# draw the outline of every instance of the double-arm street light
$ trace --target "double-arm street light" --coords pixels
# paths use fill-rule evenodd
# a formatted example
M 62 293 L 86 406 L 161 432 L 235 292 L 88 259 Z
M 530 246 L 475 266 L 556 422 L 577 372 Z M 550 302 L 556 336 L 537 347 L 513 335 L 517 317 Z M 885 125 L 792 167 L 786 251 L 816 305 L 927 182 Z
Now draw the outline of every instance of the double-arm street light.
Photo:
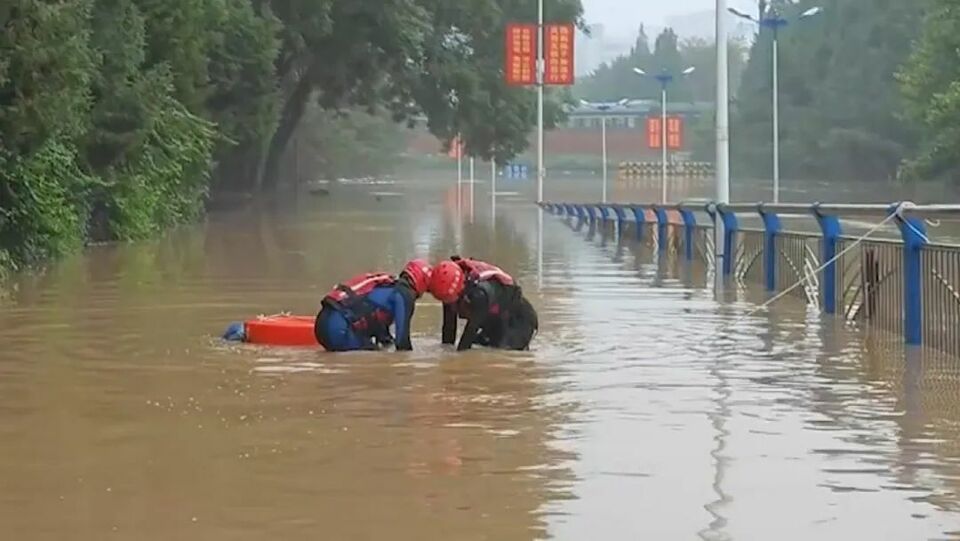
M 773 169 L 773 202 L 778 203 L 780 199 L 780 157 L 779 102 L 779 63 L 778 38 L 780 30 L 784 28 L 790 23 L 790 19 L 782 16 L 777 13 L 776 9 L 771 6 L 764 14 L 757 18 L 732 8 L 728 8 L 729 12 L 741 18 L 752 22 L 763 28 L 770 28 L 773 33 L 772 50 L 773 74 Z M 822 12 L 822 7 L 813 7 L 798 15 L 798 20 L 806 19 Z
M 651 76 L 645 71 L 637 66 L 632 69 L 638 75 L 644 77 L 651 77 L 660 83 L 661 87 L 661 96 L 662 100 L 661 109 L 661 143 L 662 159 L 661 178 L 662 186 L 661 203 L 666 203 L 667 197 L 667 87 L 674 79 L 674 75 L 666 69 L 662 70 L 659 74 Z M 693 73 L 696 68 L 691 66 L 685 69 L 681 72 L 681 76 L 687 76 Z
M 623 107 L 629 105 L 629 100 L 625 98 L 615 103 L 594 103 L 580 99 L 580 105 L 591 108 L 601 112 L 601 138 L 602 170 L 602 197 L 601 202 L 606 203 L 607 201 L 608 170 L 607 157 L 607 137 L 606 132 L 607 112 L 616 106 Z

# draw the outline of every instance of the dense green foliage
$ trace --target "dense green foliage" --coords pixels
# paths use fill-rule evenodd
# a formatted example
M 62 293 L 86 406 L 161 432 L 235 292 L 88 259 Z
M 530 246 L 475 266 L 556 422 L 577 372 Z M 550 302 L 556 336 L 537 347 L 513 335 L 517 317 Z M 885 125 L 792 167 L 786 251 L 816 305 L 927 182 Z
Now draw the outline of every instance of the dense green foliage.
M 912 3 L 887 0 L 772 0 L 758 3 L 767 16 L 780 15 L 790 22 L 779 34 L 781 169 L 784 177 L 833 180 L 948 179 L 960 173 L 960 69 L 957 52 L 960 47 L 960 6 L 952 0 L 920 0 Z M 671 101 L 713 101 L 715 69 L 712 43 L 678 43 L 670 30 L 658 37 L 652 52 L 642 31 L 634 49 L 624 56 L 602 67 L 576 87 L 579 96 L 591 100 L 615 100 L 625 96 L 656 99 L 657 85 L 630 72 L 635 65 L 654 73 L 663 68 L 676 73 L 688 64 L 698 68 L 694 76 L 671 86 Z M 772 29 L 759 29 L 744 66 L 737 65 L 741 56 L 735 44 L 731 50 L 731 144 L 733 173 L 737 176 L 770 177 L 772 169 Z M 692 125 L 689 140 L 697 156 L 712 159 L 712 119 L 704 119 L 703 125 Z M 822 7 L 820 14 L 801 20 L 799 15 L 814 6 Z
M 0 267 L 34 262 L 93 240 L 140 238 L 199 216 L 209 192 L 250 191 L 277 187 L 290 180 L 291 158 L 311 176 L 378 173 L 397 152 L 403 123 L 423 122 L 432 134 L 447 142 L 462 133 L 469 154 L 504 161 L 524 151 L 536 117 L 533 89 L 505 87 L 502 74 L 503 28 L 508 21 L 534 21 L 537 0 L 454 2 L 447 0 L 20 0 L 0 3 L 0 241 Z M 780 35 L 782 158 L 784 176 L 830 178 L 945 178 L 960 170 L 960 62 L 960 8 L 952 0 L 799 0 L 772 0 L 773 8 L 791 19 L 815 3 L 825 8 L 822 15 L 789 25 Z M 634 49 L 576 85 L 575 95 L 592 101 L 658 97 L 658 83 L 634 75 L 632 68 L 677 73 L 690 64 L 698 71 L 671 86 L 671 101 L 713 101 L 715 56 L 712 42 L 679 39 L 671 30 L 663 33 L 651 44 L 642 30 Z M 768 176 L 771 165 L 771 31 L 759 31 L 746 63 L 743 46 L 731 43 L 733 92 L 732 145 L 735 173 Z M 547 0 L 548 20 L 580 20 L 581 0 Z M 688 137 L 706 159 L 710 151 L 711 121 L 706 117 Z M 548 126 L 560 119 L 566 92 L 550 91 L 546 112 Z M 289 150 L 293 139 L 308 148 L 309 160 Z
M 665 30 L 656 38 L 652 52 L 645 29 L 641 27 L 635 44 L 628 54 L 622 55 L 609 63 L 603 64 L 588 77 L 581 79 L 575 87 L 576 97 L 591 101 L 616 101 L 622 98 L 660 100 L 661 85 L 652 78 L 638 76 L 632 69 L 639 68 L 651 75 L 666 72 L 676 76 L 669 93 L 671 102 L 710 102 L 715 99 L 716 63 L 716 48 L 713 42 L 698 38 L 694 39 L 680 40 L 670 28 Z M 729 46 L 731 80 L 737 81 L 744 68 L 746 53 L 745 45 L 732 40 Z M 693 67 L 697 70 L 688 76 L 679 76 L 686 67 Z
M 922 34 L 912 55 L 899 73 L 906 104 L 906 116 L 919 126 L 922 135 L 918 151 L 914 158 L 908 161 L 903 172 L 906 178 L 956 179 L 960 170 L 960 83 L 960 6 L 953 0 L 931 0 L 925 16 Z
M 283 176 L 300 176 L 299 180 L 314 180 L 320 177 L 331 179 L 381 175 L 391 171 L 406 149 L 407 137 L 404 126 L 395 122 L 386 114 L 370 114 L 362 110 L 353 110 L 338 112 L 323 109 L 317 105 L 313 105 L 307 111 L 292 145 L 294 154 L 290 159 L 293 170 Z M 305 174 L 312 175 L 316 178 L 304 178 Z
M 22 0 L 0 4 L 0 172 L 0 267 L 37 261 L 91 240 L 140 238 L 199 216 L 208 191 L 247 191 L 279 186 L 291 138 L 298 132 L 317 151 L 314 165 L 335 175 L 351 162 L 378 167 L 372 151 L 352 144 L 361 139 L 389 149 L 396 129 L 388 123 L 425 118 L 431 132 L 447 142 L 460 132 L 471 154 L 505 159 L 524 150 L 535 119 L 531 89 L 505 87 L 502 76 L 503 28 L 508 21 L 534 21 L 537 0 L 493 0 L 486 2 L 450 2 L 446 0 Z M 546 8 L 552 20 L 580 20 L 580 0 L 548 0 Z M 548 123 L 557 120 L 561 108 L 551 100 L 547 110 Z M 312 121 L 299 128 L 308 112 Z
M 716 44 L 703 39 L 680 40 L 670 28 L 665 30 L 656 38 L 652 52 L 645 31 L 641 26 L 635 45 L 628 54 L 620 56 L 610 63 L 601 65 L 593 74 L 580 80 L 574 90 L 578 98 L 596 102 L 613 102 L 624 98 L 652 100 L 658 102 L 661 98 L 661 85 L 651 77 L 641 77 L 632 70 L 637 67 L 652 75 L 666 72 L 675 76 L 674 81 L 669 88 L 668 98 L 671 103 L 684 102 L 714 102 L 716 93 Z M 687 126 L 687 141 L 694 160 L 712 161 L 715 153 L 715 132 L 712 115 L 704 115 Z M 730 41 L 729 46 L 729 62 L 731 78 L 735 87 L 746 65 L 746 46 L 738 41 Z M 694 72 L 686 76 L 680 75 L 688 67 L 696 68 Z
M 911 45 L 921 26 L 922 2 L 897 2 L 890 0 L 805 0 L 795 5 L 787 1 L 774 2 L 774 7 L 792 23 L 780 33 L 781 165 L 784 177 L 805 178 L 881 180 L 895 177 L 901 161 L 910 156 L 917 136 L 911 123 L 903 121 L 904 105 L 894 75 L 910 54 Z M 772 167 L 772 31 L 764 29 L 755 41 L 734 109 L 731 131 L 734 173 L 769 177 Z M 823 13 L 798 22 L 797 15 L 814 5 L 823 6 Z

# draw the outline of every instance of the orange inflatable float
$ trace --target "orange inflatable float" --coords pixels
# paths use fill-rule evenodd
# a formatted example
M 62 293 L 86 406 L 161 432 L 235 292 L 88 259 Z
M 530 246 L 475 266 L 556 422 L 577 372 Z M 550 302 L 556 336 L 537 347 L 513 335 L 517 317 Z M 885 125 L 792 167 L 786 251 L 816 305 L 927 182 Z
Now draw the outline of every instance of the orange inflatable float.
M 280 315 L 264 316 L 231 325 L 223 336 L 224 339 L 232 341 L 240 341 L 253 344 L 280 346 L 319 346 L 314 333 L 315 316 L 301 316 L 282 314 Z

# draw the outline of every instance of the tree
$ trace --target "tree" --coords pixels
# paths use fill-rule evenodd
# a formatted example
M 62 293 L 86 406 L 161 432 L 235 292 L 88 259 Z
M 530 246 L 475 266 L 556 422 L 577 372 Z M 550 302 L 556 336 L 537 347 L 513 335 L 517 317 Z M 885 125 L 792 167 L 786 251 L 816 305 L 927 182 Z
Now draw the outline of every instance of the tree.
M 451 3 L 444 0 L 429 0 L 424 3 L 434 15 L 432 30 L 424 42 L 423 68 L 414 84 L 413 98 L 428 118 L 428 127 L 432 134 L 449 144 L 457 134 L 461 134 L 468 154 L 485 159 L 492 155 L 503 163 L 527 148 L 529 132 L 536 122 L 536 100 L 532 89 L 505 86 L 502 68 L 504 53 L 503 29 L 509 21 L 534 21 L 536 16 L 536 0 L 504 1 L 501 10 L 482 3 Z M 580 21 L 581 8 L 579 0 L 555 0 L 546 2 L 545 9 L 554 20 Z M 545 124 L 549 128 L 562 118 L 561 102 L 565 100 L 563 92 L 547 91 L 545 107 Z
M 291 30 L 284 38 L 277 75 L 281 83 L 282 106 L 278 126 L 271 138 L 264 164 L 262 182 L 269 187 L 277 185 L 280 160 L 311 98 L 315 98 L 324 108 L 335 109 L 354 105 L 371 106 L 386 100 L 394 107 L 407 105 L 402 94 L 408 90 L 402 83 L 413 80 L 424 37 L 429 29 L 429 13 L 413 0 L 332 0 L 317 2 L 310 0 L 278 0 L 274 11 Z
M 922 136 L 917 155 L 906 163 L 902 176 L 908 179 L 955 179 L 960 171 L 960 128 L 956 120 L 960 117 L 960 65 L 956 62 L 957 52 L 960 48 L 960 13 L 955 2 L 940 0 L 933 0 L 929 4 L 923 23 L 922 33 L 911 55 L 902 67 L 898 75 L 905 102 L 905 116 L 922 129 Z
M 265 5 L 257 12 L 252 4 L 219 0 L 221 8 L 215 12 L 219 14 L 216 27 L 221 29 L 209 52 L 208 76 L 211 88 L 203 105 L 209 119 L 217 124 L 221 137 L 214 157 L 217 163 L 213 188 L 220 190 L 248 190 L 256 186 L 269 141 L 277 126 L 280 104 L 280 92 L 275 72 L 275 63 L 280 55 L 282 25 Z
M 363 110 L 350 110 L 339 112 L 325 110 L 313 103 L 308 109 L 298 131 L 299 165 L 297 169 L 311 175 L 331 179 L 353 176 L 380 175 L 391 170 L 407 146 L 403 126 L 394 122 L 384 110 L 372 115 Z
M 284 40 L 278 75 L 282 86 L 284 103 L 277 131 L 273 135 L 264 168 L 263 181 L 266 186 L 277 185 L 279 162 L 309 100 L 316 99 L 323 108 L 334 110 L 353 106 L 370 107 L 383 103 L 397 121 L 409 120 L 418 110 L 427 114 L 429 131 L 449 143 L 457 133 L 461 133 L 468 152 L 479 157 L 496 153 L 503 160 L 525 149 L 528 134 L 535 120 L 530 90 L 505 87 L 502 73 L 503 29 L 510 20 L 533 20 L 536 13 L 536 0 L 499 0 L 495 2 L 449 2 L 445 0 L 334 0 L 316 3 L 304 0 L 284 0 L 273 10 L 288 25 L 288 17 L 302 17 L 308 23 L 291 27 L 296 30 Z M 555 20 L 579 20 L 582 9 L 579 0 L 547 0 L 546 9 Z M 560 105 L 552 101 L 545 110 L 548 123 L 560 118 Z M 328 51 L 338 51 L 335 55 L 323 54 Z
M 80 197 L 88 188 L 90 179 L 79 169 L 75 141 L 86 129 L 91 99 L 89 84 L 95 73 L 95 58 L 89 46 L 89 28 L 87 23 L 91 10 L 90 2 L 53 3 L 24 0 L 0 10 L 0 20 L 5 30 L 0 37 L 0 50 L 4 51 L 0 64 L 0 261 L 11 264 L 30 263 L 61 252 L 80 243 L 86 202 Z
M 628 54 L 620 56 L 609 64 L 602 64 L 594 73 L 578 82 L 575 88 L 575 96 L 590 101 L 614 101 L 624 98 L 659 100 L 661 96 L 659 83 L 649 77 L 640 77 L 632 70 L 637 66 L 653 76 L 665 70 L 676 77 L 670 91 L 671 101 L 695 101 L 710 102 L 715 98 L 716 49 L 714 43 L 696 38 L 679 41 L 677 35 L 670 29 L 664 30 L 657 38 L 654 53 L 650 52 L 644 27 L 641 26 L 636 43 Z M 732 84 L 735 90 L 744 66 L 745 46 L 738 41 L 730 41 L 730 68 Z M 690 65 L 697 69 L 690 77 L 679 77 L 681 71 Z
M 591 101 L 615 101 L 626 97 L 652 99 L 658 95 L 659 89 L 655 82 L 637 76 L 633 71 L 634 66 L 643 69 L 655 69 L 656 64 L 644 26 L 640 26 L 635 44 L 628 54 L 619 56 L 610 63 L 601 64 L 591 75 L 577 82 L 575 89 L 577 97 Z
M 796 24 L 780 34 L 781 161 L 785 176 L 838 179 L 877 179 L 893 177 L 901 160 L 910 153 L 914 135 L 900 120 L 902 105 L 893 74 L 909 53 L 910 43 L 916 34 L 920 10 L 915 4 L 890 2 L 886 0 L 829 0 L 821 3 L 825 14 Z M 772 167 L 771 46 L 772 33 L 764 29 L 755 41 L 737 100 L 732 121 L 733 165 L 738 174 L 769 175 Z M 773 7 L 781 14 L 792 20 L 813 4 L 778 2 Z
M 313 140 L 328 169 L 337 171 L 340 154 L 375 166 L 378 153 L 388 156 L 397 151 L 396 123 L 426 114 L 431 132 L 447 140 L 461 132 L 472 155 L 505 159 L 523 150 L 535 116 L 531 89 L 507 88 L 502 77 L 503 27 L 508 20 L 533 20 L 536 0 L 498 0 L 455 3 L 439 0 L 23 0 L 1 6 L 0 67 L 0 266 L 37 261 L 88 240 L 139 238 L 199 216 L 211 184 L 220 190 L 276 187 L 285 149 L 306 111 L 311 111 L 320 132 Z M 546 5 L 552 19 L 580 21 L 580 0 L 550 0 Z M 558 102 L 570 98 L 564 91 L 550 91 L 546 111 L 548 126 L 562 115 Z M 361 146 L 352 154 L 343 150 L 355 143 Z

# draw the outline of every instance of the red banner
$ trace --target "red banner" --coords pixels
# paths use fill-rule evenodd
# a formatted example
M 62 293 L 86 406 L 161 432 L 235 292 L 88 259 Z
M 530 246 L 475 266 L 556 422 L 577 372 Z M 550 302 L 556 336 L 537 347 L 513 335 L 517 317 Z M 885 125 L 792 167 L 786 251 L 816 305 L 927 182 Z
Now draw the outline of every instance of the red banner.
M 667 148 L 670 150 L 681 150 L 683 147 L 683 117 L 668 117 L 667 122 Z M 647 143 L 649 149 L 661 149 L 663 135 L 661 129 L 662 122 L 660 117 L 648 117 L 646 125 Z
M 682 149 L 683 143 L 683 119 L 680 117 L 670 117 L 667 121 L 667 148 L 671 150 L 678 150 Z
M 536 84 L 536 58 L 537 54 L 536 41 L 537 26 L 533 24 L 526 24 L 508 23 L 506 28 L 505 59 L 505 65 L 504 69 L 507 85 L 518 86 L 531 85 Z
M 661 123 L 661 117 L 648 117 L 646 123 L 647 146 L 651 149 L 660 149 L 662 140 Z
M 544 27 L 545 69 L 544 82 L 548 85 L 572 85 L 574 81 L 574 26 L 571 22 L 563 24 L 549 24 Z

